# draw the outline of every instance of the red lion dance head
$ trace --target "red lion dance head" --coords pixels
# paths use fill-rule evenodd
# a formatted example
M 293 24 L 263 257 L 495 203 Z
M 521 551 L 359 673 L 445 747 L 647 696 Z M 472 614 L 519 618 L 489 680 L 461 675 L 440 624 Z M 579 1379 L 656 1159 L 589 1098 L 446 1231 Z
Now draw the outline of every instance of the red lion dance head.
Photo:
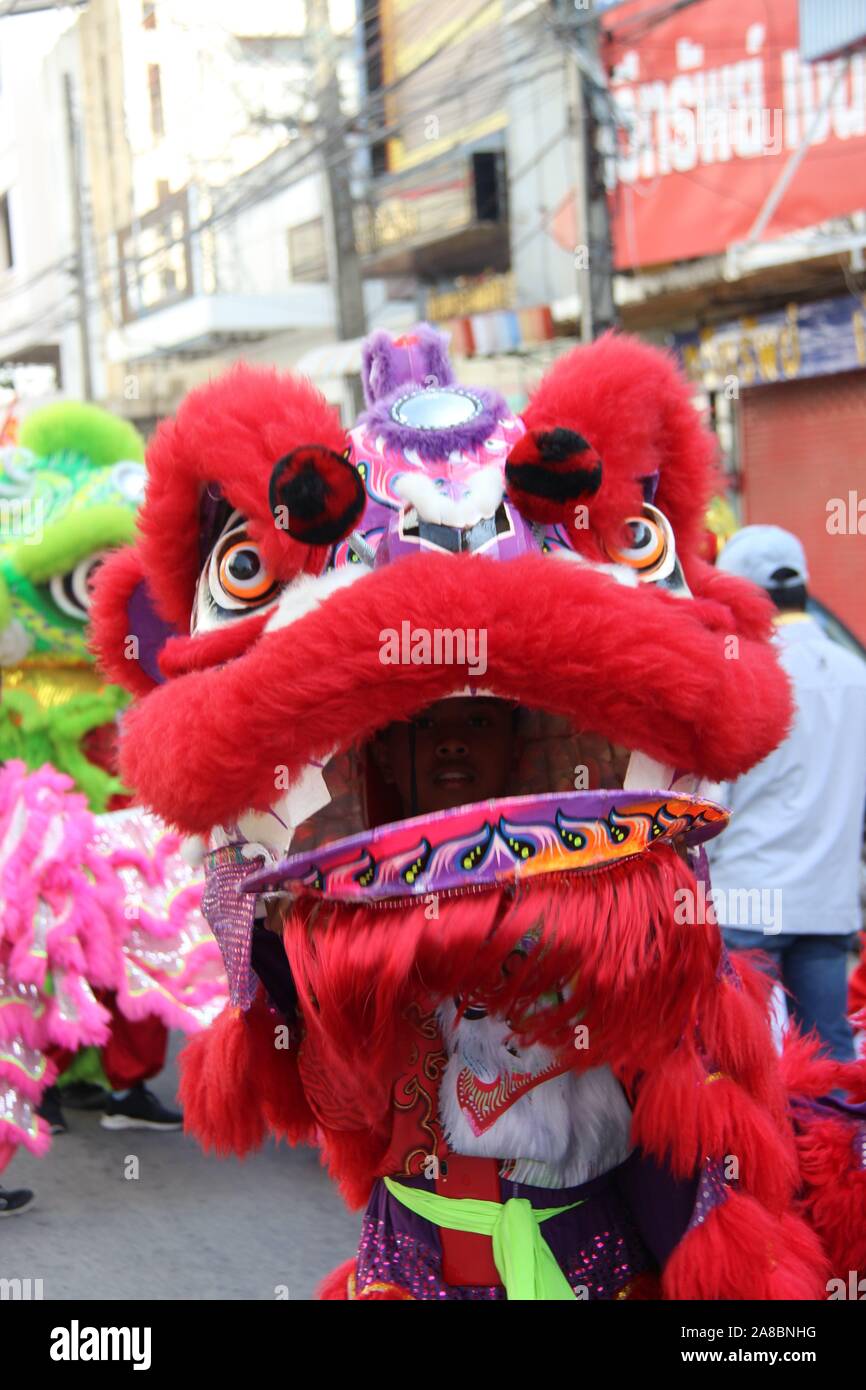
M 350 434 L 308 382 L 244 366 L 193 392 L 152 441 L 139 543 L 104 564 L 94 604 L 97 650 L 109 675 L 139 697 L 125 719 L 121 770 L 143 802 L 206 845 L 206 913 L 224 950 L 235 1006 L 187 1050 L 184 1085 L 188 1120 L 207 1144 L 243 1153 L 270 1131 L 318 1143 L 349 1201 L 368 1206 L 359 1258 L 328 1281 L 327 1297 L 512 1297 L 487 1231 L 450 1229 L 450 1201 L 472 1199 L 475 1223 L 497 1219 L 510 1197 L 561 1209 L 546 1237 L 567 1296 L 823 1297 L 830 1264 L 853 1260 L 847 1229 L 865 1197 L 848 1115 L 820 1109 L 815 1097 L 842 1074 L 798 1042 L 781 1063 L 770 1044 L 763 977 L 726 959 L 716 924 L 691 910 L 707 880 L 702 842 L 726 823 L 713 784 L 745 772 L 780 742 L 790 717 L 790 692 L 771 648 L 769 603 L 748 584 L 716 572 L 699 557 L 713 448 L 672 361 L 639 341 L 611 334 L 558 360 L 519 419 L 496 392 L 457 385 L 440 336 L 424 324 L 401 340 L 373 334 L 363 356 L 368 409 Z M 274 1012 L 291 1028 L 291 1048 L 274 1049 Z M 788 1095 L 794 1070 L 802 1092 L 794 1119 Z

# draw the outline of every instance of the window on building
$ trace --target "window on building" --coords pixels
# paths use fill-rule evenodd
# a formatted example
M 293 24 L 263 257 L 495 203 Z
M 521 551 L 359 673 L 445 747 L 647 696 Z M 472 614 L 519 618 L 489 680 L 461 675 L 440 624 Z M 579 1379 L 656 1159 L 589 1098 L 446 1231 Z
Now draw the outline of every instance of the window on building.
M 148 64 L 148 78 L 150 105 L 151 127 L 154 138 L 161 138 L 165 133 L 160 69 L 158 64 Z
M 120 288 L 121 311 L 124 322 L 130 322 L 155 309 L 165 307 L 193 294 L 193 269 L 190 241 L 190 222 L 188 190 L 184 188 L 138 218 L 134 227 L 128 226 L 117 233 L 117 254 L 119 263 L 124 267 Z
M 475 216 L 478 221 L 498 222 L 502 220 L 504 212 L 502 194 L 502 160 L 496 152 L 473 152 L 472 159 Z
M 387 173 L 389 167 L 387 142 L 381 141 L 370 145 L 371 174 L 375 178 L 379 177 Z
M 328 279 L 327 256 L 323 218 L 318 218 L 290 229 L 288 233 L 290 270 L 291 278 L 295 281 L 322 282 Z
M 10 270 L 14 264 L 14 255 L 8 192 L 0 195 L 0 271 Z
M 364 65 L 369 108 L 373 122 L 378 125 L 384 122 L 384 102 L 380 94 L 383 83 L 383 39 L 379 0 L 374 0 L 363 9 L 363 37 Z M 371 174 L 376 178 L 388 172 L 388 150 L 386 141 L 378 141 L 370 146 Z
M 148 0 L 143 0 L 142 9 L 142 26 L 146 29 L 156 29 L 156 3 L 148 3 Z

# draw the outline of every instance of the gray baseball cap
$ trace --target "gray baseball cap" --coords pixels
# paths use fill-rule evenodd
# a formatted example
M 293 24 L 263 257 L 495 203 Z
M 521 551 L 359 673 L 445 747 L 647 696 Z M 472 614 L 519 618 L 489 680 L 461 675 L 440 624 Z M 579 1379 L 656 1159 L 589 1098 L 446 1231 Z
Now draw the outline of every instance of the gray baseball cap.
M 777 588 L 786 589 L 808 584 L 808 570 L 804 549 L 798 538 L 788 531 L 773 525 L 750 525 L 735 533 L 723 548 L 715 564 L 718 569 L 750 580 L 765 589 Z M 782 569 L 793 572 L 782 580 L 773 580 L 773 574 Z

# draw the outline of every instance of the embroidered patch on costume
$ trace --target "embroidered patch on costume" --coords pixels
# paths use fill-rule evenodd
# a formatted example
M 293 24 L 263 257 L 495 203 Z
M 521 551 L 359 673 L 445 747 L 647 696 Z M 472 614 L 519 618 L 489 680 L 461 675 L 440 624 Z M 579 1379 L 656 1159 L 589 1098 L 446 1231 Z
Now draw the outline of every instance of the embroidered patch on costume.
M 483 1082 L 469 1067 L 464 1067 L 457 1077 L 456 1094 L 458 1104 L 473 1132 L 477 1136 L 487 1131 L 520 1097 L 544 1082 L 568 1070 L 572 1062 L 554 1062 L 538 1073 L 508 1073 L 500 1075 L 491 1082 Z

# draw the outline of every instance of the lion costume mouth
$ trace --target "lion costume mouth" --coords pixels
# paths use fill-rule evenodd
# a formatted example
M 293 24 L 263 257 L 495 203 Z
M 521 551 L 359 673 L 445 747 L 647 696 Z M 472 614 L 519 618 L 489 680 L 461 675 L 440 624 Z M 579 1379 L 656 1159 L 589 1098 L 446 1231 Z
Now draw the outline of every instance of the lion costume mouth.
M 234 823 L 250 810 L 266 813 L 274 803 L 278 771 L 287 787 L 300 782 L 307 768 L 468 686 L 532 709 L 541 709 L 611 743 L 636 749 L 665 768 L 714 782 L 730 779 L 743 765 L 770 752 L 788 708 L 787 684 L 765 642 L 743 630 L 732 608 L 713 599 L 686 599 L 623 585 L 588 565 L 532 553 L 502 564 L 482 556 L 422 554 L 373 570 L 351 567 L 352 578 L 334 590 L 330 579 L 301 581 L 312 594 L 322 584 L 323 600 L 283 626 L 246 618 L 257 629 L 248 648 L 229 660 L 173 676 L 130 711 L 125 724 L 125 777 L 166 817 L 190 833 L 207 834 L 213 825 Z M 380 633 L 408 620 L 414 630 L 434 631 L 446 613 L 450 630 L 485 630 L 487 665 L 483 677 L 447 664 L 382 666 Z M 634 785 L 640 790 L 665 790 L 670 781 L 658 781 Z M 184 643 L 213 643 L 223 635 L 216 631 Z M 725 656 L 732 634 L 736 634 L 737 659 Z M 640 633 L 640 643 L 625 642 L 623 633 Z M 226 634 L 238 645 L 241 623 Z M 295 598 L 290 584 L 285 605 Z
M 349 1055 L 359 1082 L 357 1095 L 371 1122 L 381 1113 L 391 1081 L 391 1058 L 406 1055 L 408 1010 L 414 1006 L 424 1012 L 451 998 L 506 1020 L 520 1049 L 539 1043 L 558 1054 L 578 1046 L 574 1033 L 579 1024 L 591 1036 L 593 1064 L 603 1062 L 629 1075 L 649 1066 L 668 1049 L 688 1017 L 710 1011 L 721 949 L 717 928 L 699 921 L 684 930 L 676 918 L 677 893 L 695 893 L 695 873 L 666 842 L 607 871 L 561 873 L 489 883 L 479 892 L 458 891 L 441 902 L 432 894 L 394 900 L 336 900 L 310 890 L 288 898 L 282 919 L 282 939 L 308 1034 L 325 1056 Z M 586 1055 L 574 1052 L 574 1065 L 580 1067 Z

